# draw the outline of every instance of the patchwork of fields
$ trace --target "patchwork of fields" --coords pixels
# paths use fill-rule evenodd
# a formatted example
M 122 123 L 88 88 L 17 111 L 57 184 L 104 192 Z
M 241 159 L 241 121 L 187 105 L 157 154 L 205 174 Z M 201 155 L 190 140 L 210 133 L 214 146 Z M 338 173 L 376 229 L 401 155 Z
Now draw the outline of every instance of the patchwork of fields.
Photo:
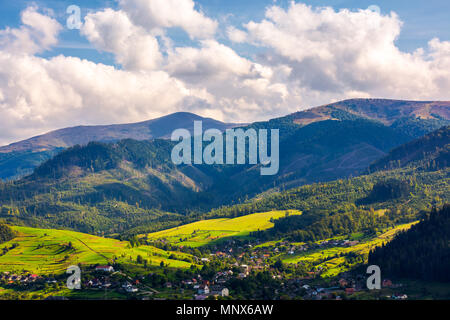
M 23 273 L 29 272 L 41 275 L 62 273 L 71 265 L 79 264 L 90 265 L 111 263 L 114 261 L 120 263 L 135 263 L 138 255 L 147 260 L 148 265 L 158 265 L 162 262 L 170 267 L 189 268 L 192 263 L 181 260 L 194 261 L 190 255 L 183 253 L 166 251 L 150 246 L 141 246 L 132 248 L 128 242 L 111 239 L 75 232 L 62 230 L 38 229 L 23 227 L 12 227 L 19 234 L 16 238 L 0 245 L 0 272 L 6 271 Z
M 279 219 L 287 214 L 292 215 L 301 215 L 301 211 L 291 210 L 286 211 L 273 211 L 253 214 L 231 219 L 227 218 L 219 219 L 204 220 L 174 228 L 145 235 L 149 240 L 164 239 L 173 244 L 181 246 L 199 247 L 214 242 L 223 240 L 232 237 L 246 237 L 252 232 L 260 230 L 271 229 L 274 225 L 270 219 Z

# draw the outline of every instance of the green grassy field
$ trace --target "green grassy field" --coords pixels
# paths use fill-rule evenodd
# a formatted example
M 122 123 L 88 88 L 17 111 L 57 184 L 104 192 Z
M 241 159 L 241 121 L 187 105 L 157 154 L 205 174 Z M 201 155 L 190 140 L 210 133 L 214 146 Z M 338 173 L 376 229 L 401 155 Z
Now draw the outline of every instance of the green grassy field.
M 284 263 L 295 264 L 299 262 L 313 264 L 318 268 L 321 268 L 325 271 L 320 275 L 325 278 L 336 276 L 341 273 L 349 270 L 349 266 L 346 266 L 346 259 L 336 255 L 354 253 L 359 255 L 363 255 L 366 261 L 370 250 L 387 242 L 393 239 L 398 232 L 408 230 L 411 226 L 417 222 L 405 224 L 401 225 L 387 231 L 380 235 L 371 239 L 364 241 L 359 234 L 355 234 L 355 239 L 359 239 L 361 240 L 359 244 L 349 247 L 334 247 L 302 253 L 298 255 L 285 255 L 281 256 L 281 259 Z
M 119 263 L 135 263 L 137 256 L 140 255 L 148 261 L 148 265 L 159 265 L 162 261 L 170 267 L 181 268 L 189 268 L 192 264 L 181 260 L 191 258 L 188 254 L 166 251 L 150 246 L 143 246 L 132 248 L 128 242 L 69 231 L 48 229 L 38 229 L 23 227 L 12 227 L 19 235 L 14 239 L 0 245 L 0 272 L 32 272 L 41 275 L 63 273 L 68 266 L 80 263 L 84 265 L 106 264 L 115 261 Z M 11 248 L 14 244 L 18 246 L 3 254 L 3 248 Z M 168 259 L 173 253 L 176 259 Z M 72 242 L 72 249 L 67 245 Z
M 291 210 L 286 211 L 273 211 L 261 213 L 257 213 L 231 219 L 227 218 L 219 219 L 204 220 L 174 228 L 146 235 L 149 240 L 164 239 L 168 241 L 172 244 L 183 246 L 197 247 L 212 243 L 212 242 L 221 241 L 227 238 L 234 237 L 244 237 L 248 236 L 250 232 L 272 228 L 275 225 L 269 220 L 281 218 L 285 216 L 287 212 L 291 215 L 300 215 L 301 211 Z

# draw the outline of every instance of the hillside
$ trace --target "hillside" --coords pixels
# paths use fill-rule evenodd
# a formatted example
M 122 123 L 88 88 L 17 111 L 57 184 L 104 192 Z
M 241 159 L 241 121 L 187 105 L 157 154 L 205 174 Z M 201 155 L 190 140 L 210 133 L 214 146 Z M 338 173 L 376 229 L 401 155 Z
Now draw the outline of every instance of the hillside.
M 204 129 L 215 128 L 221 130 L 237 126 L 237 124 L 228 124 L 209 118 L 201 117 L 191 113 L 183 112 L 179 112 L 155 119 L 137 123 L 127 124 L 88 126 L 80 126 L 62 129 L 54 131 L 6 146 L 0 147 L 0 153 L 4 153 L 26 151 L 34 151 L 32 152 L 47 151 L 56 148 L 65 148 L 77 145 L 84 145 L 92 141 L 103 142 L 111 142 L 126 139 L 142 140 L 157 139 L 169 139 L 171 134 L 175 129 L 184 128 L 193 132 L 193 121 L 202 121 Z
M 216 219 L 204 220 L 170 229 L 145 235 L 144 238 L 150 241 L 163 240 L 181 246 L 186 246 L 195 247 L 213 243 L 237 237 L 244 237 L 255 231 L 269 229 L 273 227 L 273 219 L 277 219 L 286 215 L 300 215 L 301 212 L 291 210 L 287 211 L 276 211 L 252 214 L 241 217 L 230 219 Z
M 174 166 L 170 159 L 170 153 L 174 143 L 167 140 L 157 140 L 140 141 L 129 139 L 111 143 L 92 142 L 84 146 L 74 146 L 63 151 L 37 168 L 32 175 L 17 181 L 0 184 L 0 216 L 15 224 L 52 228 L 68 228 L 86 233 L 103 232 L 110 234 L 140 228 L 170 227 L 191 219 L 192 214 L 203 214 L 217 207 L 244 202 L 248 199 L 264 197 L 273 193 L 313 183 L 345 179 L 365 173 L 370 164 L 386 156 L 390 150 L 412 140 L 410 126 L 394 128 L 392 124 L 403 117 L 394 112 L 391 125 L 359 117 L 344 117 L 341 109 L 341 119 L 320 121 L 304 125 L 294 124 L 294 115 L 261 123 L 254 123 L 249 127 L 260 128 L 280 128 L 280 170 L 277 176 L 260 176 L 259 165 L 229 165 L 221 166 L 191 165 Z M 427 151 L 441 148 L 447 137 L 439 132 L 428 138 Z M 366 191 L 357 201 L 356 205 L 369 205 L 376 192 Z M 427 119 L 416 118 L 416 122 L 429 129 Z M 379 179 L 377 174 L 370 178 L 370 189 Z M 282 209 L 304 209 L 270 206 L 267 211 Z M 446 169 L 446 165 L 439 167 L 427 167 L 426 170 Z M 415 180 L 414 174 L 409 173 L 408 181 Z M 389 161 L 395 161 L 399 155 L 395 153 Z M 425 175 L 420 183 L 429 184 Z M 358 109 L 347 107 L 348 110 L 361 110 L 360 104 Z M 380 112 L 381 118 L 386 117 L 385 112 Z M 369 103 L 364 110 L 372 108 Z M 426 153 L 427 160 L 432 154 Z M 445 120 L 430 119 L 437 122 Z M 397 172 L 391 175 L 396 178 Z M 400 109 L 402 104 L 397 102 Z
M 84 232 L 102 231 L 114 233 L 145 224 L 162 215 L 171 218 L 167 211 L 185 215 L 197 211 L 204 212 L 221 205 L 236 202 L 240 199 L 249 198 L 273 188 L 278 189 L 293 187 L 319 181 L 326 181 L 358 175 L 371 163 L 393 147 L 408 139 L 381 124 L 364 120 L 348 121 L 325 121 L 298 128 L 294 131 L 281 131 L 280 151 L 281 155 L 280 174 L 276 176 L 260 176 L 259 166 L 174 166 L 169 158 L 173 143 L 165 140 L 142 141 L 126 140 L 115 143 L 91 143 L 82 147 L 77 146 L 67 149 L 37 168 L 32 175 L 18 181 L 0 184 L 0 215 L 15 222 L 22 221 L 29 225 L 51 227 L 67 227 Z M 335 135 L 328 135 L 331 130 Z
M 16 179 L 28 174 L 41 163 L 49 159 L 63 149 L 76 145 L 85 145 L 91 141 L 104 142 L 113 142 L 125 139 L 145 140 L 162 138 L 167 140 L 174 129 L 183 128 L 193 131 L 193 120 L 202 120 L 204 129 L 215 128 L 224 131 L 225 129 L 243 125 L 223 123 L 213 119 L 200 117 L 190 113 L 181 112 L 156 119 L 133 124 L 106 125 L 100 126 L 81 126 L 57 130 L 52 132 L 6 146 L 0 148 L 0 179 Z M 379 99 L 352 99 L 310 109 L 265 122 L 254 123 L 249 127 L 260 128 L 276 128 L 286 132 L 285 136 L 303 126 L 328 120 L 368 120 L 380 123 L 410 140 L 417 138 L 450 123 L 450 102 L 423 102 Z M 375 155 L 379 155 L 379 151 L 369 149 L 364 145 L 359 145 L 354 149 L 366 152 L 372 160 Z M 351 150 L 349 154 L 354 155 L 355 150 Z
M 92 126 L 79 126 L 70 128 L 66 128 L 54 131 L 6 146 L 0 147 L 0 179 L 13 179 L 31 173 L 33 169 L 56 154 L 63 149 L 77 145 L 85 145 L 90 142 L 94 141 L 101 142 L 112 142 L 127 139 L 143 140 L 156 139 L 169 139 L 171 134 L 175 129 L 184 128 L 193 132 L 193 125 L 194 121 L 202 121 L 204 129 L 215 128 L 223 131 L 229 128 L 236 127 L 238 124 L 228 124 L 209 118 L 204 118 L 191 113 L 181 112 L 151 120 L 137 123 L 112 125 Z
M 369 263 L 379 265 L 385 274 L 401 278 L 411 278 L 434 281 L 450 282 L 450 277 L 448 271 L 450 268 L 450 206 L 448 205 L 438 211 L 435 209 L 429 214 L 419 223 L 406 232 L 397 235 L 395 239 L 389 243 L 372 251 L 369 256 Z
M 303 125 L 326 120 L 360 118 L 374 120 L 395 128 L 404 126 L 409 122 L 411 124 L 415 122 L 416 126 L 410 130 L 413 135 L 420 135 L 434 130 L 450 119 L 450 102 L 415 101 L 394 100 L 384 99 L 350 99 L 303 111 L 291 115 L 295 123 Z M 422 120 L 422 124 L 416 121 L 418 119 Z
M 266 212 L 272 210 L 298 210 L 304 213 L 300 216 L 284 217 L 274 221 L 274 228 L 252 235 L 266 241 L 284 238 L 299 242 L 306 241 L 313 241 L 359 232 L 370 234 L 376 233 L 378 229 L 418 220 L 422 211 L 430 210 L 432 205 L 441 206 L 450 201 L 448 190 L 450 182 L 449 175 L 449 167 L 444 170 L 419 172 L 412 168 L 381 172 L 346 180 L 342 180 L 305 186 L 255 199 L 242 204 L 214 209 L 202 218 L 236 217 L 257 212 Z M 401 181 L 409 186 L 409 194 L 396 197 L 379 197 L 369 202 L 365 200 L 372 194 L 374 189 L 378 184 L 397 180 Z
M 394 168 L 402 167 L 419 163 L 421 167 L 446 168 L 450 163 L 450 127 L 446 126 L 425 136 L 394 149 L 386 156 L 378 160 L 369 167 L 369 171 L 384 170 Z
M 105 238 L 74 232 L 62 230 L 38 229 L 19 227 L 12 227 L 17 234 L 14 240 L 0 244 L 0 272 L 6 271 L 23 273 L 24 271 L 41 275 L 47 275 L 64 273 L 69 266 L 78 264 L 87 265 L 122 263 L 136 264 L 138 254 L 147 260 L 148 265 L 159 266 L 162 260 L 169 267 L 186 268 L 190 267 L 192 258 L 187 254 L 176 252 L 169 252 L 150 246 L 131 247 L 129 242 Z
M 367 263 L 370 250 L 373 248 L 384 245 L 393 239 L 397 235 L 402 232 L 410 229 L 416 222 L 396 226 L 378 235 L 372 237 L 368 237 L 359 233 L 324 240 L 330 242 L 345 238 L 355 238 L 358 243 L 349 247 L 335 246 L 331 245 L 330 248 L 313 250 L 309 252 L 304 252 L 293 255 L 284 254 L 280 258 L 284 263 L 291 264 L 299 264 L 297 263 L 307 264 L 316 269 L 321 271 L 321 277 L 325 278 L 337 276 L 342 273 L 350 270 L 362 262 Z M 318 244 L 323 243 L 319 241 Z M 360 258 L 361 260 L 354 258 Z

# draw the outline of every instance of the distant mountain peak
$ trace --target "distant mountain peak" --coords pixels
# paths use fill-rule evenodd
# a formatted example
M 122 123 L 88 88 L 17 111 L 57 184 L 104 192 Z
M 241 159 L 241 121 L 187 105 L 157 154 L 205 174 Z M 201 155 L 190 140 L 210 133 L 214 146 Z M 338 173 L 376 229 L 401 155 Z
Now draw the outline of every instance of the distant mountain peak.
M 67 148 L 78 144 L 84 145 L 92 141 L 108 142 L 112 142 L 124 139 L 146 140 L 159 138 L 166 139 L 170 137 L 171 132 L 179 128 L 185 128 L 189 130 L 193 130 L 193 121 L 202 120 L 205 128 L 216 128 L 220 130 L 225 130 L 237 126 L 237 124 L 224 123 L 215 119 L 202 117 L 193 113 L 185 112 L 178 112 L 158 118 L 135 123 L 106 125 L 98 125 L 76 126 L 55 130 L 45 134 L 37 136 L 5 146 L 0 147 L 0 153 L 21 152 L 39 152 L 51 150 L 57 148 Z

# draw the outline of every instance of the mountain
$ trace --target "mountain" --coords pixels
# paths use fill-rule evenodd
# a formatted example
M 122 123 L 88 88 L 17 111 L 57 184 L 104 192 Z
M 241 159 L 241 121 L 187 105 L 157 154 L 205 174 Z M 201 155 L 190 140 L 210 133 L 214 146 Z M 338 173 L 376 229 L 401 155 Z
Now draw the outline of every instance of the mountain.
M 223 123 L 213 119 L 200 117 L 191 113 L 180 112 L 160 118 L 139 123 L 98 126 L 80 126 L 58 130 L 9 145 L 0 148 L 0 179 L 13 180 L 31 173 L 33 169 L 65 148 L 79 144 L 84 145 L 91 141 L 106 142 L 113 142 L 125 139 L 143 140 L 161 138 L 168 139 L 173 130 L 184 127 L 192 132 L 194 120 L 202 120 L 205 129 L 214 128 L 224 131 L 225 129 L 243 125 Z M 450 102 L 423 102 L 381 99 L 352 99 L 310 109 L 265 122 L 254 123 L 249 127 L 260 128 L 276 128 L 289 132 L 307 125 L 328 120 L 340 121 L 362 119 L 375 121 L 400 132 L 411 139 L 415 139 L 450 123 Z
M 34 151 L 32 152 L 47 151 L 56 148 L 65 148 L 77 145 L 84 145 L 92 141 L 103 142 L 112 142 L 127 139 L 141 140 L 158 139 L 169 139 L 172 132 L 179 128 L 189 129 L 193 133 L 193 125 L 194 121 L 202 121 L 204 129 L 215 128 L 223 131 L 228 128 L 236 127 L 236 124 L 228 124 L 209 118 L 204 118 L 194 114 L 185 112 L 179 112 L 155 119 L 138 123 L 94 126 L 80 126 L 62 129 L 5 146 L 0 148 L 0 153 L 4 153 L 26 151 Z
M 37 168 L 32 175 L 17 181 L 0 184 L 0 217 L 12 222 L 41 227 L 68 228 L 89 233 L 101 231 L 109 234 L 150 225 L 171 226 L 175 223 L 187 219 L 194 213 L 201 213 L 220 206 L 240 202 L 247 198 L 266 197 L 265 193 L 272 193 L 289 188 L 315 182 L 345 178 L 361 173 L 375 159 L 408 138 L 401 135 L 393 129 L 373 121 L 359 119 L 342 121 L 326 121 L 315 123 L 299 128 L 282 139 L 280 147 L 281 156 L 280 173 L 277 177 L 261 176 L 258 166 L 227 166 L 189 165 L 175 166 L 170 159 L 171 150 L 176 143 L 166 140 L 155 140 L 139 141 L 128 139 L 113 143 L 92 142 L 84 146 L 74 146 L 63 151 Z
M 421 166 L 439 168 L 447 167 L 450 163 L 450 126 L 447 126 L 440 129 L 392 150 L 388 155 L 378 160 L 369 167 L 370 171 L 384 170 L 394 168 L 403 167 L 421 162 Z
M 361 118 L 373 120 L 380 122 L 387 126 L 394 127 L 401 127 L 409 123 L 411 125 L 416 119 L 423 122 L 411 131 L 416 130 L 416 135 L 421 130 L 425 132 L 427 126 L 432 126 L 450 120 L 450 101 L 445 102 L 419 101 L 389 100 L 387 99 L 350 99 L 295 113 L 291 115 L 295 124 L 306 125 L 315 122 L 336 119 L 342 120 L 346 119 Z
M 179 128 L 183 128 L 193 132 L 193 125 L 194 121 L 202 121 L 204 130 L 211 128 L 215 128 L 223 131 L 238 125 L 225 123 L 209 118 L 204 118 L 191 113 L 180 112 L 155 119 L 138 123 L 96 126 L 80 126 L 62 129 L 54 131 L 6 146 L 0 147 L 0 179 L 13 179 L 31 173 L 33 169 L 43 162 L 49 159 L 63 149 L 77 145 L 85 145 L 91 141 L 106 142 L 113 142 L 125 139 L 145 140 L 152 139 L 169 139 L 172 132 Z
M 389 167 L 383 171 L 377 171 L 350 179 L 339 179 L 334 181 L 311 184 L 283 191 L 262 194 L 252 199 L 239 204 L 219 207 L 206 214 L 197 216 L 196 220 L 212 218 L 233 218 L 259 212 L 265 212 L 273 210 L 298 210 L 304 213 L 299 216 L 286 216 L 274 221 L 274 228 L 258 232 L 252 235 L 262 241 L 272 241 L 282 239 L 296 242 L 315 241 L 332 238 L 338 236 L 347 236 L 356 232 L 361 232 L 368 236 L 376 234 L 381 230 L 400 224 L 415 222 L 433 207 L 439 207 L 450 202 L 449 186 L 450 182 L 450 169 L 447 162 L 443 162 L 438 166 L 422 165 L 433 161 L 435 154 L 430 152 L 421 161 L 411 162 L 403 167 Z M 428 147 L 437 150 L 441 143 L 438 139 L 430 140 Z M 428 136 L 440 136 L 446 130 L 442 128 Z M 138 227 L 137 232 L 144 230 Z M 392 158 L 395 163 L 399 159 Z M 405 148 L 409 143 L 400 148 Z M 434 142 L 436 147 L 431 147 Z
M 374 121 L 362 119 L 352 120 L 327 120 L 303 126 L 298 126 L 294 129 L 280 129 L 280 169 L 278 175 L 272 176 L 260 177 L 259 166 L 247 166 L 236 171 L 230 171 L 227 178 L 229 182 L 225 184 L 217 184 L 212 186 L 209 191 L 215 194 L 220 194 L 230 202 L 240 198 L 252 197 L 259 193 L 263 193 L 269 190 L 276 191 L 312 183 L 327 181 L 359 175 L 366 170 L 369 164 L 382 157 L 393 148 L 411 140 L 408 135 Z
M 175 143 L 162 139 L 139 141 L 131 138 L 114 142 L 91 142 L 82 146 L 78 145 L 65 149 L 35 169 L 32 175 L 16 181 L 0 184 L 0 217 L 18 223 L 42 227 L 64 227 L 88 233 L 102 231 L 109 233 L 121 232 L 141 226 L 159 223 L 169 226 L 175 221 L 225 205 L 244 202 L 248 199 L 264 198 L 273 193 L 313 183 L 330 181 L 354 177 L 366 173 L 370 164 L 387 156 L 390 151 L 421 136 L 421 132 L 427 132 L 448 122 L 442 109 L 437 108 L 441 116 L 432 119 L 417 117 L 413 119 L 411 113 L 400 112 L 403 104 L 389 100 L 375 101 L 369 100 L 365 109 L 360 99 L 341 102 L 340 111 L 334 114 L 333 119 L 316 119 L 310 123 L 297 123 L 312 110 L 292 114 L 281 118 L 251 124 L 246 128 L 280 128 L 280 174 L 273 176 L 260 176 L 260 165 L 187 165 L 175 166 L 169 156 Z M 200 119 L 195 115 L 178 114 L 162 120 L 153 132 L 165 137 L 170 133 L 169 126 L 192 128 L 193 120 Z M 440 149 L 447 138 L 430 139 L 428 150 Z M 404 102 L 408 109 L 417 113 L 425 107 L 423 102 L 412 108 L 413 102 Z M 392 107 L 392 119 L 383 106 L 387 104 Z M 181 117 L 185 122 L 179 121 L 174 125 L 176 117 Z M 375 117 L 375 110 L 381 109 L 379 116 Z M 334 104 L 325 110 L 336 110 Z M 216 124 L 212 119 L 206 127 Z M 427 106 L 435 112 L 434 107 Z

